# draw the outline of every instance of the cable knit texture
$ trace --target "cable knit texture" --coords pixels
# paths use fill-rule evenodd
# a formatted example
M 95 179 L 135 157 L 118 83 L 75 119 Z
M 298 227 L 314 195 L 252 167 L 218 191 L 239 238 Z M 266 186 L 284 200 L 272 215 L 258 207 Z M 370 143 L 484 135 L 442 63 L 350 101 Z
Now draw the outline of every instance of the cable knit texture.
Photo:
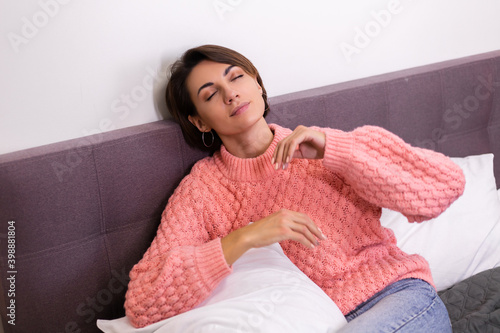
M 345 315 L 389 284 L 405 278 L 420 278 L 433 284 L 428 264 L 422 256 L 405 254 L 397 246 L 393 232 L 380 225 L 381 207 L 386 207 L 403 213 L 410 222 L 420 222 L 437 216 L 462 194 L 465 182 L 462 170 L 443 154 L 410 146 L 393 134 L 381 128 L 370 126 L 360 127 L 351 132 L 314 127 L 326 134 L 325 157 L 321 160 L 294 159 L 286 170 L 275 170 L 271 164 L 271 158 L 277 142 L 291 133 L 289 129 L 270 124 L 275 135 L 272 143 L 265 153 L 255 158 L 243 159 L 233 156 L 223 147 L 212 156 L 197 162 L 189 175 L 184 178 L 170 199 L 164 212 L 156 237 L 140 262 L 132 269 L 125 303 L 126 313 L 134 327 L 143 327 L 191 309 L 203 301 L 232 270 L 225 261 L 220 239 L 234 230 L 265 217 L 283 208 L 308 214 L 328 238 L 312 250 L 296 242 L 286 241 L 280 243 L 287 257 L 328 294 Z

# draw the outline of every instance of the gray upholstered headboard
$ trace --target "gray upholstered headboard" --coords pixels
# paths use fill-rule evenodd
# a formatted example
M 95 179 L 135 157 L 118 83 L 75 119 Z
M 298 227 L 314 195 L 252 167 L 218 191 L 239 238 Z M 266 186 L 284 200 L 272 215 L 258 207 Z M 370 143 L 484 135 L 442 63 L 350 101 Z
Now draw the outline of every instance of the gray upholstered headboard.
M 0 224 L 1 284 L 4 296 L 0 299 L 0 310 L 5 332 L 98 332 L 95 324 L 96 318 L 115 318 L 124 315 L 123 304 L 129 270 L 140 259 L 154 237 L 162 211 L 170 194 L 195 161 L 206 155 L 188 148 L 177 125 L 168 120 L 147 124 L 17 152 L 0 156 Z M 271 98 L 269 121 L 293 128 L 299 124 L 325 126 L 347 130 L 366 124 L 379 125 L 397 134 L 411 144 L 432 149 L 457 157 L 491 152 L 500 157 L 500 51 L 489 53 Z M 11 268 L 8 256 L 9 226 L 11 233 L 15 227 L 15 259 Z M 12 310 L 6 308 L 15 300 L 15 326 L 10 325 Z M 495 162 L 495 175 L 500 186 L 500 162 L 498 158 Z M 16 280 L 7 280 L 13 274 Z

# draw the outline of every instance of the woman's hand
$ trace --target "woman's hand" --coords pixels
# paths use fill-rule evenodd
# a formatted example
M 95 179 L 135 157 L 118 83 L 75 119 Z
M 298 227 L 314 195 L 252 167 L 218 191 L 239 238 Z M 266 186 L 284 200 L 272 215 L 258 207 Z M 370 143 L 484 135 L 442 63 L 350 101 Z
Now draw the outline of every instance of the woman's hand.
M 228 265 L 232 265 L 241 255 L 251 248 L 255 248 L 262 247 L 286 240 L 291 240 L 296 241 L 312 249 L 319 244 L 318 239 L 322 240 L 326 239 L 315 223 L 305 214 L 284 209 L 278 211 L 260 220 L 234 231 L 222 239 L 222 247 Z
M 293 158 L 318 159 L 323 158 L 325 149 L 326 139 L 326 135 L 323 133 L 304 126 L 300 125 L 288 136 L 281 140 L 277 145 L 274 151 L 272 162 L 277 170 L 282 167 L 284 170 Z

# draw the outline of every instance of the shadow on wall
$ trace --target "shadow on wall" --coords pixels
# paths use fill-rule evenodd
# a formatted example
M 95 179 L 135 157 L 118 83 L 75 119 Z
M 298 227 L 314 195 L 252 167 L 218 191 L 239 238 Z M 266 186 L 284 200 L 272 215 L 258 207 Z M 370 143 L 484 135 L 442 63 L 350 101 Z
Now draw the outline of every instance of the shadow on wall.
M 162 78 L 154 81 L 153 94 L 153 98 L 154 102 L 155 110 L 160 119 L 167 120 L 172 120 L 172 117 L 168 111 L 165 99 L 165 92 L 167 84 L 170 68 L 177 59 L 173 57 L 171 58 L 162 60 L 157 78 Z

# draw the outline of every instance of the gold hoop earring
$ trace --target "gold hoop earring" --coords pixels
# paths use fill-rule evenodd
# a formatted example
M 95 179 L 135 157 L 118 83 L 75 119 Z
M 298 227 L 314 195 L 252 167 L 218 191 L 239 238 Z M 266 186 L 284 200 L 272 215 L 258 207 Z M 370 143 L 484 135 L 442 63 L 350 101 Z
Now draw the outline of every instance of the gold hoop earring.
M 205 141 L 205 133 L 208 133 L 206 132 L 202 132 L 202 141 L 205 147 L 209 148 L 214 144 L 215 138 L 213 133 L 211 129 L 210 132 L 212 136 L 211 142 L 210 145 L 207 145 Z

